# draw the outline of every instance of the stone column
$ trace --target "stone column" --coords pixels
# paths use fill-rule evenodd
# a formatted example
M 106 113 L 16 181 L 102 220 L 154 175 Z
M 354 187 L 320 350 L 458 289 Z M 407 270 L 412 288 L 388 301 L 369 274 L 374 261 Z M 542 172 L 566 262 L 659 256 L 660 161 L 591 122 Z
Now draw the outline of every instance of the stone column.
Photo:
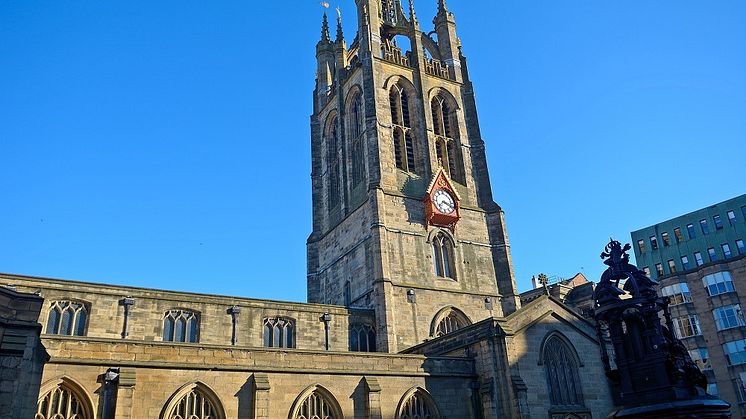
M 268 419 L 270 416 L 270 406 L 269 397 L 270 385 L 268 375 L 259 373 L 253 373 L 254 397 L 254 419 Z
M 143 412 L 136 412 L 133 410 L 135 398 L 136 374 L 136 370 L 133 368 L 120 368 L 117 395 L 115 419 L 137 419 Z
M 0 286 L 0 419 L 33 418 L 36 410 L 43 370 L 49 357 L 39 337 L 42 328 L 37 321 L 44 300 L 38 295 L 18 293 L 9 288 Z
M 364 377 L 367 391 L 367 414 L 366 419 L 382 419 L 381 408 L 381 387 L 376 378 L 368 377 Z

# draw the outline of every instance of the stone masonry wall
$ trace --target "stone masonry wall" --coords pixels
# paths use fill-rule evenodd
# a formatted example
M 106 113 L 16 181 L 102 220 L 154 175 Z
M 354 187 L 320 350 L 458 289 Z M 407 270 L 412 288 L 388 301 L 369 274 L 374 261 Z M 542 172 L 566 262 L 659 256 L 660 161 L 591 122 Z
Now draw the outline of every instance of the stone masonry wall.
M 36 321 L 42 304 L 42 299 L 35 295 L 17 293 L 4 287 L 0 287 L 0 419 L 8 419 L 29 418 L 33 417 L 36 411 L 36 402 L 47 354 L 39 338 L 40 327 Z
M 100 377 L 111 367 L 126 368 L 134 372 L 134 385 L 130 393 L 119 392 L 117 403 L 117 418 L 122 417 L 120 406 L 132 405 L 131 418 L 160 418 L 164 408 L 172 396 L 186 385 L 199 382 L 215 393 L 228 418 L 253 418 L 286 419 L 298 395 L 311 386 L 318 385 L 328 390 L 339 404 L 345 417 L 364 418 L 368 397 L 366 381 L 373 381 L 380 386 L 380 410 L 383 418 L 395 418 L 395 411 L 405 393 L 416 386 L 425 389 L 434 397 L 443 418 L 473 418 L 470 384 L 473 380 L 473 366 L 471 360 L 444 357 L 427 359 L 418 355 L 359 354 L 294 350 L 252 350 L 206 345 L 172 345 L 161 343 L 149 344 L 98 339 L 50 338 L 45 339 L 53 358 L 45 374 L 45 381 L 65 377 L 80 385 L 96 411 L 100 402 Z M 268 398 L 257 397 L 257 378 L 269 384 Z M 261 412 L 257 410 L 257 400 L 263 400 Z
M 200 325 L 199 342 L 206 344 L 231 345 L 232 320 L 226 309 L 235 305 L 242 309 L 237 320 L 237 346 L 263 347 L 263 319 L 269 317 L 283 317 L 295 320 L 295 339 L 297 349 L 323 350 L 325 346 L 324 324 L 321 320 L 323 313 L 332 314 L 329 333 L 331 349 L 344 351 L 348 349 L 349 318 L 352 314 L 361 320 L 373 314 L 362 311 L 352 311 L 342 307 L 257 300 L 162 291 L 129 287 L 122 287 L 7 275 L 0 275 L 0 282 L 15 284 L 19 290 L 32 291 L 39 290 L 45 301 L 38 318 L 46 333 L 47 318 L 53 302 L 71 300 L 85 303 L 89 312 L 86 336 L 100 338 L 121 339 L 124 321 L 124 310 L 119 301 L 125 297 L 135 297 L 135 305 L 131 308 L 127 340 L 158 342 L 163 340 L 163 321 L 166 311 L 174 309 L 186 309 L 200 313 Z

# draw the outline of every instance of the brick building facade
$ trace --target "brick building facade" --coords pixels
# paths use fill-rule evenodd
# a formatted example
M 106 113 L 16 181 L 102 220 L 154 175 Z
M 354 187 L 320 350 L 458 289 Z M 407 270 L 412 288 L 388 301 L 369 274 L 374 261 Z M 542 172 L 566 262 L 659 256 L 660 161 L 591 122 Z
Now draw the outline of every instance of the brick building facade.
M 411 2 L 407 14 L 400 0 L 358 0 L 358 33 L 349 46 L 339 24 L 334 41 L 325 15 L 317 50 L 318 68 L 312 122 L 313 231 L 308 240 L 308 303 L 280 302 L 155 290 L 0 274 L 0 283 L 39 294 L 46 300 L 38 318 L 43 327 L 42 341 L 51 355 L 39 394 L 28 395 L 37 401 L 37 419 L 142 418 L 179 419 L 270 418 L 274 419 L 409 418 L 602 418 L 613 409 L 594 329 L 583 317 L 548 295 L 522 306 L 516 289 L 503 210 L 493 201 L 472 86 L 456 32 L 455 15 L 440 0 L 433 33 L 423 33 Z
M 708 379 L 708 392 L 730 403 L 734 417 L 746 417 L 746 320 L 741 309 L 740 296 L 746 293 L 746 194 L 732 199 L 632 232 L 637 265 L 659 281 L 659 293 L 670 298 L 670 308 L 674 323 L 674 333 L 679 337 Z

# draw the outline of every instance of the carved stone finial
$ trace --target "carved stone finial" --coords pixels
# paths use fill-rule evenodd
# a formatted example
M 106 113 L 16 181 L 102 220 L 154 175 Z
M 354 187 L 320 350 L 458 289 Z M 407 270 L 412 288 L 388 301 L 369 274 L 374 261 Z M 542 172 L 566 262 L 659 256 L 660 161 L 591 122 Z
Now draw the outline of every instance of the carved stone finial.
M 418 23 L 414 6 L 414 0 L 409 0 L 409 13 L 410 21 L 414 26 Z
M 339 43 L 343 41 L 344 41 L 344 37 L 342 25 L 342 17 L 341 10 L 338 6 L 336 9 L 338 14 L 337 19 L 337 25 L 336 42 Z
M 323 17 L 322 25 L 321 38 L 321 42 L 331 42 L 331 38 L 330 33 L 328 19 L 326 12 L 324 12 Z

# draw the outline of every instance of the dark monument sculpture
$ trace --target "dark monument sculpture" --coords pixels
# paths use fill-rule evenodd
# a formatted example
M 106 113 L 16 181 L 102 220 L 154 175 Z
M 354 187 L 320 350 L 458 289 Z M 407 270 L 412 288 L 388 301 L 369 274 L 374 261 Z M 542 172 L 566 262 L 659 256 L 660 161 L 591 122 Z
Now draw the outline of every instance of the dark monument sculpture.
M 668 306 L 668 299 L 659 297 L 656 290 L 657 282 L 629 263 L 630 244 L 623 246 L 612 239 L 601 256 L 608 268 L 603 274 L 594 294 L 597 328 L 605 370 L 615 392 L 615 402 L 621 408 L 609 414 L 608 418 L 731 418 L 730 407 L 728 403 L 706 393 L 707 379 L 690 357 L 685 347 L 672 333 L 673 325 Z

